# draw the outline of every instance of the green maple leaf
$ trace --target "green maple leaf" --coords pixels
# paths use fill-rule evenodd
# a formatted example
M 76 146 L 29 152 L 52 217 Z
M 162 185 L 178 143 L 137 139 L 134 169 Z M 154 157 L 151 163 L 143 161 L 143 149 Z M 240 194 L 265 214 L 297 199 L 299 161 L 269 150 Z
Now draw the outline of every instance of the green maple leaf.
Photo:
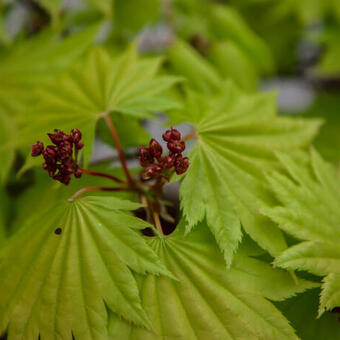
M 292 178 L 275 172 L 267 178 L 282 205 L 274 208 L 263 208 L 263 212 L 279 225 L 283 230 L 302 240 L 302 242 L 289 248 L 276 258 L 275 264 L 284 268 L 307 270 L 317 275 L 326 276 L 323 283 L 319 309 L 319 317 L 326 310 L 330 310 L 334 307 L 340 306 L 340 251 L 339 247 L 340 235 L 339 223 L 340 219 L 339 205 L 340 201 L 340 177 L 338 172 L 324 161 L 316 152 L 312 150 L 311 157 L 311 167 L 302 165 L 286 155 L 279 155 L 280 159 Z
M 267 299 L 281 300 L 298 292 L 314 286 L 311 282 L 301 280 L 296 284 L 287 272 L 277 270 L 258 260 L 249 258 L 243 254 L 237 256 L 230 270 L 226 271 L 223 257 L 216 246 L 214 239 L 205 226 L 201 226 L 185 237 L 180 232 L 165 238 L 149 240 L 151 245 L 159 255 L 163 261 L 176 277 L 177 281 L 162 277 L 157 277 L 150 275 L 139 279 L 144 307 L 153 322 L 155 330 L 153 333 L 141 328 L 133 326 L 112 315 L 109 323 L 110 339 L 132 340 L 167 339 L 182 339 L 191 340 L 208 338 L 212 340 L 229 339 L 297 339 L 287 320 L 282 315 Z
M 31 105 L 35 87 L 45 83 L 50 80 L 55 78 L 56 74 L 64 70 L 80 56 L 91 44 L 99 27 L 95 26 L 87 29 L 79 33 L 71 35 L 64 39 L 47 31 L 17 44 L 12 47 L 7 49 L 1 56 L 0 63 L 0 106 L 6 114 L 10 114 L 14 113 L 18 114 L 23 113 L 28 105 Z
M 180 119 L 194 124 L 197 135 L 196 145 L 189 155 L 191 164 L 180 187 L 181 207 L 187 222 L 187 231 L 191 230 L 198 222 L 206 218 L 208 226 L 214 235 L 218 244 L 224 253 L 227 265 L 231 263 L 233 255 L 242 237 L 241 222 L 244 229 L 258 244 L 272 255 L 276 255 L 286 247 L 285 241 L 279 229 L 269 220 L 258 214 L 263 202 L 273 202 L 273 198 L 265 186 L 264 172 L 279 166 L 274 152 L 281 151 L 293 152 L 309 144 L 320 127 L 320 120 L 306 120 L 280 117 L 276 116 L 275 97 L 270 93 L 245 96 L 228 81 L 219 94 L 209 98 L 190 92 L 185 116 Z
M 127 211 L 141 207 L 138 204 L 112 197 L 101 197 L 89 196 L 71 202 L 61 201 L 51 209 L 35 216 L 8 241 L 0 251 L 0 335 L 8 328 L 8 339 L 38 339 L 39 335 L 41 339 L 70 339 L 72 333 L 76 339 L 96 339 L 101 340 L 107 338 L 107 307 L 122 317 L 139 325 L 149 327 L 150 323 L 142 307 L 136 282 L 130 270 L 140 273 L 169 274 L 156 255 L 139 234 L 139 230 L 149 226 L 146 222 L 129 215 Z M 59 235 L 57 227 L 61 229 Z
M 24 128 L 21 134 L 21 143 L 27 146 L 33 142 L 32 137 L 44 140 L 45 133 L 56 128 L 68 131 L 76 127 L 82 131 L 85 147 L 83 152 L 84 162 L 86 164 L 92 151 L 92 147 L 97 120 L 102 118 L 104 114 L 117 112 L 137 118 L 143 118 L 152 117 L 151 112 L 158 112 L 172 108 L 177 107 L 176 103 L 163 97 L 161 93 L 179 81 L 179 77 L 155 76 L 161 62 L 161 58 L 141 59 L 137 57 L 135 48 L 131 47 L 126 53 L 113 58 L 103 48 L 93 48 L 83 64 L 79 65 L 70 72 L 61 76 L 58 80 L 38 91 L 38 101 L 36 105 L 23 121 Z M 28 120 L 34 120 L 35 124 L 29 124 Z

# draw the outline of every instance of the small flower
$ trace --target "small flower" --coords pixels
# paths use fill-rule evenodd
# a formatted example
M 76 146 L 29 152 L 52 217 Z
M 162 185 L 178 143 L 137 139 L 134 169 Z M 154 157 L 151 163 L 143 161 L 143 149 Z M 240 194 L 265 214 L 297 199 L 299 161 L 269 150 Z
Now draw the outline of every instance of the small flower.
M 183 141 L 179 140 L 174 140 L 167 143 L 167 145 L 168 149 L 172 152 L 176 154 L 178 154 L 182 153 L 185 149 L 185 143 Z
M 165 169 L 170 169 L 174 166 L 175 158 L 176 158 L 175 155 L 167 155 L 169 156 L 165 156 L 160 159 L 160 165 Z
M 79 167 L 74 173 L 74 175 L 76 178 L 80 178 L 82 175 L 82 171 Z
M 72 129 L 70 133 L 70 138 L 72 142 L 78 144 L 82 137 L 82 135 L 79 129 Z
M 37 156 L 41 155 L 44 149 L 44 146 L 42 142 L 41 141 L 37 141 L 35 144 L 31 145 L 32 150 L 31 154 L 33 157 L 37 157 Z
M 82 149 L 84 145 L 82 142 L 77 142 L 79 143 L 75 144 L 75 148 L 78 150 Z
M 142 146 L 140 147 L 139 148 L 139 158 L 140 164 L 142 167 L 146 167 L 150 165 L 154 162 L 154 158 L 150 151 L 150 149 L 146 147 Z
M 167 130 L 162 136 L 163 140 L 167 142 L 178 140 L 182 139 L 181 138 L 181 135 L 179 131 L 171 126 L 170 130 Z
M 32 156 L 35 157 L 42 154 L 45 161 L 42 166 L 48 173 L 50 177 L 66 185 L 70 182 L 72 173 L 77 178 L 81 178 L 82 172 L 77 163 L 77 151 L 85 145 L 80 140 L 82 136 L 81 132 L 77 129 L 72 129 L 69 136 L 61 130 L 55 129 L 53 133 L 47 133 L 50 139 L 54 145 L 49 145 L 44 149 L 43 142 L 38 142 L 31 146 L 32 150 Z
M 157 165 L 153 165 L 151 166 L 146 168 L 144 172 L 141 174 L 142 178 L 146 180 L 147 179 L 159 177 L 161 175 L 162 171 L 163 170 L 161 166 Z
M 151 155 L 158 159 L 161 157 L 163 150 L 161 145 L 156 140 L 152 138 L 149 145 L 149 148 Z
M 182 157 L 182 155 L 178 155 L 180 156 L 177 156 L 175 162 L 174 167 L 175 165 L 175 171 L 177 175 L 178 175 L 182 174 L 186 172 L 190 164 L 189 162 L 189 158 L 187 157 Z

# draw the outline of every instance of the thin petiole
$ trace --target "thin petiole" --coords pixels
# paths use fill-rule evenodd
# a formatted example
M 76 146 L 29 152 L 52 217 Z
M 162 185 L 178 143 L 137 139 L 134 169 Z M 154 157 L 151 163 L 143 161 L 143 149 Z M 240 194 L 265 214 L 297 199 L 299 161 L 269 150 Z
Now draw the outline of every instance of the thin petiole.
M 135 182 L 131 175 L 127 166 L 127 164 L 123 150 L 122 146 L 120 142 L 119 137 L 116 130 L 114 125 L 112 122 L 108 113 L 104 113 L 103 117 L 110 131 L 114 141 L 123 170 L 128 181 L 130 186 L 134 186 Z
M 115 176 L 108 174 L 100 172 L 93 171 L 82 168 L 81 167 L 81 171 L 86 174 L 94 176 L 102 177 L 110 179 L 118 183 L 125 184 L 123 183 L 127 183 L 126 182 Z

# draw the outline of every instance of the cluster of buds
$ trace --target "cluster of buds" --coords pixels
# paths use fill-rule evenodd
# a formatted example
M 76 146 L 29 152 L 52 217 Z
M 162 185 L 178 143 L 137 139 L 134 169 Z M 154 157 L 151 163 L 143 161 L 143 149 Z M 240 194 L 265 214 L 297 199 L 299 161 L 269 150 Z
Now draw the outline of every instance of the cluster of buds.
M 73 173 L 75 178 L 81 178 L 82 172 L 77 163 L 77 159 L 78 151 L 85 145 L 80 141 L 83 134 L 77 129 L 72 129 L 69 135 L 60 130 L 55 129 L 53 133 L 48 133 L 48 136 L 54 145 L 48 145 L 45 149 L 42 142 L 39 141 L 31 146 L 32 150 L 31 155 L 35 157 L 42 155 L 45 161 L 43 164 L 43 168 L 47 171 L 50 177 L 66 185 L 68 185 L 71 179 Z
M 182 153 L 185 149 L 185 142 L 181 138 L 181 133 L 172 127 L 162 135 L 163 140 L 167 143 L 167 147 L 169 151 L 168 155 L 162 157 L 163 150 L 162 146 L 155 139 L 151 139 L 148 147 L 140 147 L 139 151 L 140 151 L 139 159 L 141 166 L 145 168 L 141 176 L 144 179 L 159 178 L 163 176 L 167 177 L 171 172 L 172 168 L 178 175 L 185 173 L 189 166 L 189 161 L 188 157 L 183 157 Z

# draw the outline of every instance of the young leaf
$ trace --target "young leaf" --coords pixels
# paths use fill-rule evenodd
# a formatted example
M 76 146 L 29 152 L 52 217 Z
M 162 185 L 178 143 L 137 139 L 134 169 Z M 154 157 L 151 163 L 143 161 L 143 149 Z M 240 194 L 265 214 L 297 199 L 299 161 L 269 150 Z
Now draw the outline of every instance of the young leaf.
M 150 327 L 149 321 L 141 306 L 137 285 L 130 269 L 141 274 L 148 272 L 156 274 L 169 274 L 154 252 L 146 243 L 138 231 L 148 226 L 146 222 L 128 215 L 126 211 L 138 208 L 141 205 L 111 197 L 101 197 L 89 196 L 71 202 L 61 201 L 51 209 L 36 215 L 7 242 L 0 251 L 0 334 L 8 328 L 8 339 L 38 339 L 39 335 L 43 339 L 70 339 L 72 333 L 76 339 L 96 339 L 101 340 L 107 338 L 107 307 L 122 317 L 141 326 Z
M 280 292 L 286 297 L 285 289 L 291 290 L 289 294 L 311 287 L 305 280 L 296 285 L 288 273 L 280 272 L 254 259 L 248 259 L 244 256 L 235 259 L 234 263 L 230 270 L 226 271 L 223 258 L 217 248 L 214 239 L 205 226 L 201 226 L 184 238 L 181 232 L 163 239 L 154 239 L 149 242 L 178 280 L 176 281 L 163 277 L 158 278 L 151 275 L 139 279 L 142 292 L 143 305 L 155 327 L 155 333 L 131 325 L 112 314 L 109 324 L 110 339 L 132 340 L 181 339 L 191 340 L 208 338 L 212 340 L 233 339 L 297 339 L 288 322 L 272 304 L 264 298 L 281 295 L 271 288 L 270 284 L 278 287 Z
M 6 112 L 23 113 L 26 109 L 27 103 L 32 101 L 32 91 L 34 87 L 54 78 L 56 74 L 64 70 L 80 56 L 91 44 L 99 27 L 95 26 L 63 39 L 58 36 L 53 35 L 50 31 L 46 31 L 15 46 L 9 49 L 1 56 L 0 65 L 0 107 Z
M 23 129 L 21 142 L 26 145 L 32 143 L 32 136 L 42 139 L 46 132 L 56 128 L 68 131 L 75 126 L 83 132 L 83 141 L 86 146 L 83 152 L 85 165 L 91 154 L 96 122 L 105 114 L 117 112 L 140 118 L 150 117 L 152 112 L 157 112 L 176 107 L 176 103 L 162 97 L 161 93 L 179 81 L 179 77 L 155 76 L 160 64 L 160 59 L 138 59 L 135 48 L 130 48 L 125 54 L 112 58 L 103 48 L 93 48 L 89 54 L 84 64 L 78 66 L 70 72 L 61 76 L 58 80 L 38 91 L 39 101 L 24 121 L 25 128 Z M 28 120 L 34 120 L 35 124 L 29 124 Z
M 305 241 L 291 247 L 276 258 L 275 264 L 284 268 L 307 270 L 314 274 L 322 276 L 327 275 L 324 281 L 320 300 L 319 317 L 325 310 L 329 310 L 340 305 L 340 252 L 339 248 L 340 234 L 339 224 L 340 218 L 339 206 L 340 200 L 340 177 L 334 168 L 324 162 L 316 152 L 312 150 L 311 157 L 311 169 L 301 165 L 286 155 L 279 155 L 280 159 L 293 179 L 277 173 L 274 173 L 267 178 L 282 205 L 274 208 L 263 208 L 263 213 L 279 224 L 280 228 L 296 237 Z
M 245 231 L 263 248 L 273 255 L 277 255 L 286 247 L 284 239 L 278 228 L 269 220 L 260 215 L 258 211 L 264 202 L 273 202 L 273 197 L 265 187 L 263 172 L 275 168 L 279 165 L 275 156 L 276 151 L 283 151 L 292 152 L 309 144 L 319 128 L 320 120 L 307 120 L 277 117 L 275 107 L 275 98 L 272 94 L 244 95 L 230 83 L 226 83 L 221 92 L 211 97 L 206 97 L 190 92 L 186 109 L 186 114 L 182 120 L 194 123 L 197 136 L 197 142 L 190 155 L 191 165 L 180 186 L 181 206 L 185 217 L 188 222 L 187 231 L 191 230 L 193 226 L 206 217 L 208 225 L 225 255 L 227 265 L 231 263 L 232 255 L 236 249 L 241 238 L 241 222 Z

